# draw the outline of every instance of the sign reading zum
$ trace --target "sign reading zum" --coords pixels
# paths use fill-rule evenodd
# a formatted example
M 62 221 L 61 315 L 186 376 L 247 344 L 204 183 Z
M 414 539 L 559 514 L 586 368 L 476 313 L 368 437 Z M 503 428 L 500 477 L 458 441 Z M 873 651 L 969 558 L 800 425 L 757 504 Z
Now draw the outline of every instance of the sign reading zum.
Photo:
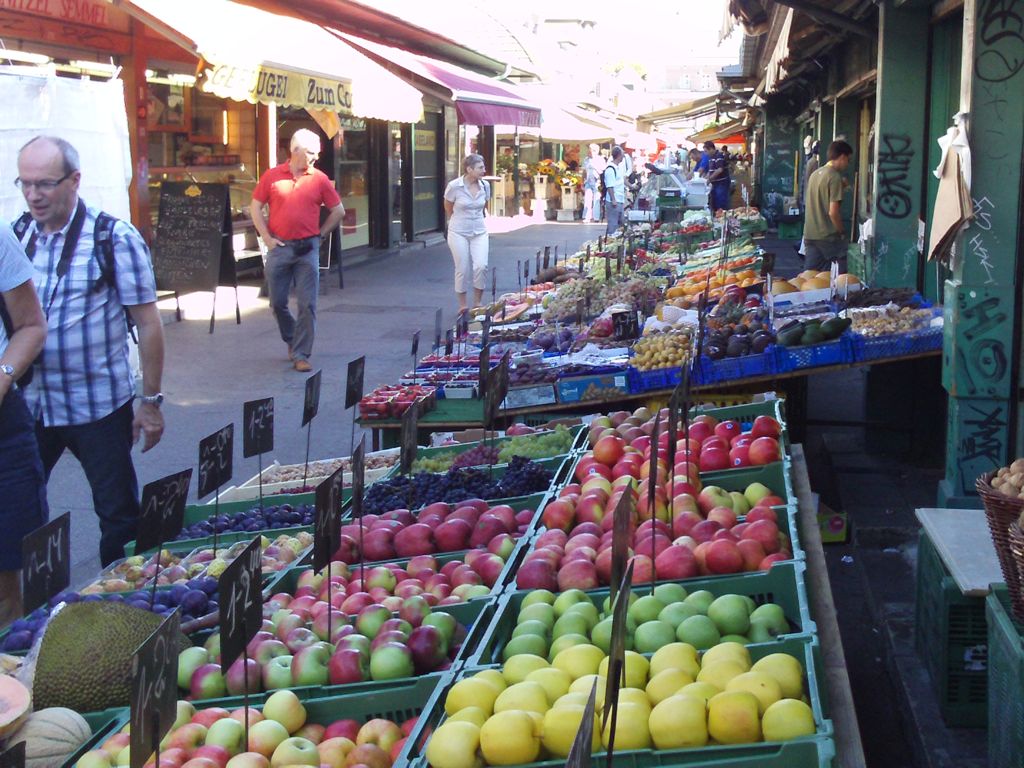
M 252 102 L 273 103 L 316 110 L 325 110 L 341 114 L 351 114 L 352 100 L 352 81 L 312 75 L 263 65 L 251 67 L 228 64 L 213 64 L 203 69 L 200 84 L 203 90 L 221 97 Z

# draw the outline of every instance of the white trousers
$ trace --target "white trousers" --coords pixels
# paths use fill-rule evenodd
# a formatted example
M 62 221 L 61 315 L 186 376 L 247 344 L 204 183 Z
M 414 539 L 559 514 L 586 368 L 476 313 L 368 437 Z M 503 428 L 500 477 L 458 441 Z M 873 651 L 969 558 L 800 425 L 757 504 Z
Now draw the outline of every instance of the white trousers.
M 469 289 L 470 275 L 473 288 L 480 290 L 485 290 L 488 262 L 489 240 L 488 233 L 468 236 L 449 230 L 447 239 L 454 261 L 454 280 L 456 293 L 467 293 Z

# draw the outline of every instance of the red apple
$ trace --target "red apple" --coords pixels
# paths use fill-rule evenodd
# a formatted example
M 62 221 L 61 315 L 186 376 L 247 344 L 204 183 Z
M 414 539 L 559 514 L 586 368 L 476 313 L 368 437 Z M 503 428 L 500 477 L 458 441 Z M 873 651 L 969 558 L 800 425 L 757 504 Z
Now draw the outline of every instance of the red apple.
M 767 464 L 781 460 L 781 454 L 777 440 L 772 437 L 759 437 L 752 442 L 749 447 L 749 456 L 751 464 L 757 466 Z
M 699 571 L 695 557 L 690 549 L 683 545 L 673 544 L 660 553 L 655 560 L 656 572 L 658 579 L 676 580 L 697 577 Z
M 779 530 L 777 524 L 769 520 L 759 520 L 747 525 L 749 526 L 744 530 L 744 538 L 754 540 L 759 542 L 767 554 L 772 554 L 780 550 L 779 537 Z
M 764 415 L 760 415 L 755 418 L 751 428 L 751 434 L 754 439 L 765 436 L 777 438 L 781 437 L 781 427 L 778 421 L 770 416 Z
M 705 561 L 708 571 L 713 574 L 725 574 L 738 573 L 744 569 L 744 558 L 735 542 L 724 539 L 712 541 L 708 546 L 705 555 Z
M 757 571 L 766 556 L 762 546 L 759 542 L 752 539 L 742 539 L 737 543 L 737 547 L 743 557 L 744 563 L 744 571 Z

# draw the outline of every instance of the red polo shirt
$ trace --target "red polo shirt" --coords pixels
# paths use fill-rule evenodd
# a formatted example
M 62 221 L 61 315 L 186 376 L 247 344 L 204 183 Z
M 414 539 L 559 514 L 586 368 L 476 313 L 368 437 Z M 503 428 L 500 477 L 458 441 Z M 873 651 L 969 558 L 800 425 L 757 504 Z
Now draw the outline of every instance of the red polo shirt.
M 283 240 L 292 240 L 310 237 L 319 234 L 320 219 L 319 212 L 321 204 L 331 209 L 340 204 L 341 200 L 330 179 L 321 171 L 312 167 L 298 177 L 293 175 L 288 161 L 269 170 L 261 177 L 252 197 L 261 203 L 269 204 L 269 229 L 274 236 Z

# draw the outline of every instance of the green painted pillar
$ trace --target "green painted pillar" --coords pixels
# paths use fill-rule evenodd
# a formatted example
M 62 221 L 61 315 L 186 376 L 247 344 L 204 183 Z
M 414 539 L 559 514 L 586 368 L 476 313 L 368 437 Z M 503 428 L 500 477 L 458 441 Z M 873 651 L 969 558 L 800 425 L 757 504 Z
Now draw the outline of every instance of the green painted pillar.
M 834 107 L 833 140 L 843 139 L 854 148 L 855 154 L 858 150 L 859 120 L 859 101 L 853 98 L 836 99 Z M 853 211 L 854 177 L 858 163 L 856 155 L 851 163 L 850 168 L 844 175 L 848 183 L 849 187 L 844 195 L 841 210 L 844 225 L 849 233 L 851 216 Z M 827 161 L 827 144 L 824 150 L 823 162 Z
M 825 104 L 817 115 L 817 127 L 815 137 L 819 142 L 819 160 L 821 164 L 827 161 L 827 150 L 833 136 L 834 116 L 834 109 L 833 105 Z
M 926 133 L 926 114 L 922 106 L 926 102 L 929 8 L 916 6 L 895 8 L 893 0 L 883 0 L 880 16 L 877 72 L 876 131 L 873 192 L 874 248 L 873 285 L 887 287 L 917 287 L 919 270 L 918 223 L 920 219 L 926 149 L 922 146 Z
M 1024 0 L 965 0 L 961 109 L 970 113 L 969 131 L 972 149 L 972 193 L 976 217 L 958 244 L 952 279 L 946 282 L 946 333 L 943 357 L 943 384 L 949 394 L 946 471 L 939 490 L 940 505 L 958 506 L 978 503 L 973 497 L 975 478 L 1020 454 L 1019 365 L 1020 286 L 1016 283 L 1021 254 L 1021 193 L 1024 134 Z

